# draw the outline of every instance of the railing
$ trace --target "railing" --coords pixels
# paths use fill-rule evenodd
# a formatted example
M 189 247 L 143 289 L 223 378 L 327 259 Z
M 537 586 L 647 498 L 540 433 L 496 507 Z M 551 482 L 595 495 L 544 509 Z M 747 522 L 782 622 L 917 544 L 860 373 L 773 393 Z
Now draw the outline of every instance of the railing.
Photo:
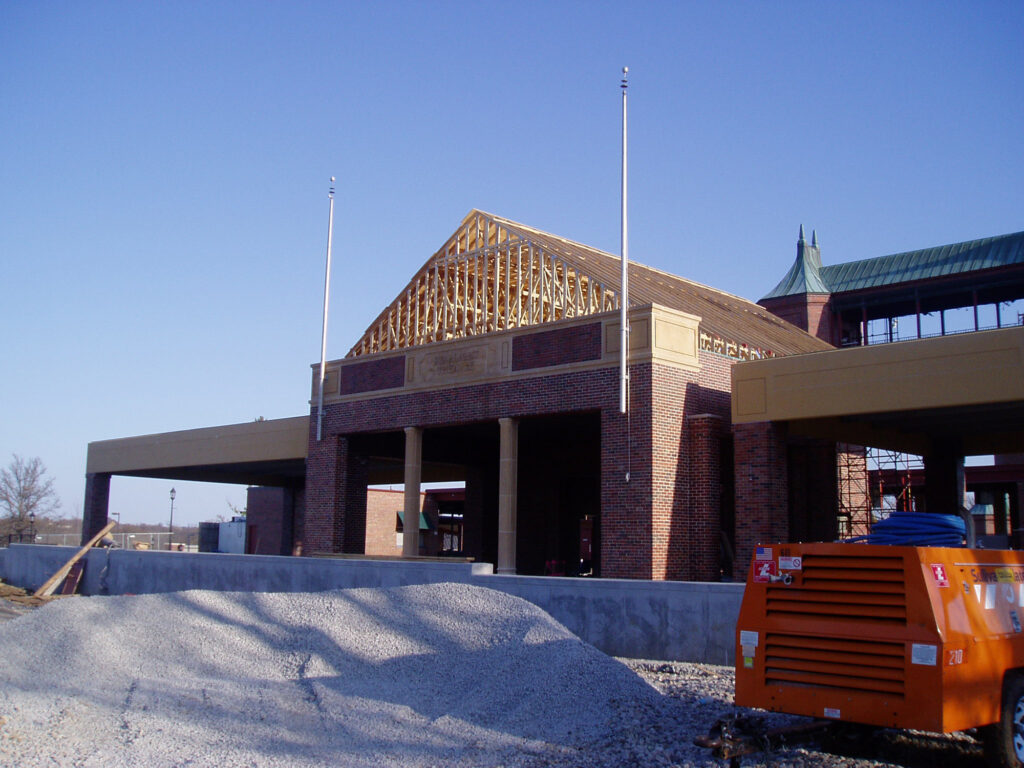
M 15 534 L 8 534 L 0 540 L 3 544 L 3 546 L 8 546 L 12 543 L 31 543 L 33 535 L 34 534 L 22 532 Z
M 155 532 L 153 533 L 114 533 L 110 534 L 116 548 L 126 549 L 159 550 L 167 550 L 169 542 L 169 532 Z M 42 545 L 77 546 L 81 545 L 81 533 L 49 533 L 36 535 L 34 543 Z M 175 551 L 181 546 L 186 551 L 197 551 L 196 534 L 189 534 L 184 542 L 180 536 L 175 536 L 174 547 Z M 16 543 L 31 543 L 32 539 L 29 534 L 22 534 L 20 538 L 17 534 L 11 534 L 8 538 L 8 544 L 12 540 Z

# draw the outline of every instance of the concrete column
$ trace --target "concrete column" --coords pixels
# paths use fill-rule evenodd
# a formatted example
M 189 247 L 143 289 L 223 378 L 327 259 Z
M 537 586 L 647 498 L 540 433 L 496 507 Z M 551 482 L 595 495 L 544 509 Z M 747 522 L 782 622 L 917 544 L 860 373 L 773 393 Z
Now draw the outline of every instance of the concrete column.
M 104 473 L 86 474 L 86 482 L 83 515 L 82 540 L 83 545 L 99 532 L 108 523 L 109 492 L 111 475 Z
M 499 418 L 500 430 L 499 490 L 498 499 L 498 554 L 497 573 L 516 573 L 516 567 L 518 443 L 518 420 L 513 418 Z
M 419 555 L 420 490 L 422 470 L 422 427 L 405 427 L 404 510 L 402 557 L 414 557 Z

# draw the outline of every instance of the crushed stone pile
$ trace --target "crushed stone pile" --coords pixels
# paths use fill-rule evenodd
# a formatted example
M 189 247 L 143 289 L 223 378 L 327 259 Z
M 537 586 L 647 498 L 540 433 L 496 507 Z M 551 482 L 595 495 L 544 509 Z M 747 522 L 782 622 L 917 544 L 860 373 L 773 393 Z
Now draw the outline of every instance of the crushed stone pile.
M 156 595 L 79 598 L 55 602 L 0 625 L 0 766 L 217 766 L 474 766 L 575 764 L 594 748 L 621 740 L 615 736 L 638 726 L 637 713 L 662 708 L 663 697 L 620 662 L 595 650 L 531 603 L 502 593 L 469 585 L 446 584 L 385 589 L 355 589 L 321 593 L 265 594 L 194 591 Z

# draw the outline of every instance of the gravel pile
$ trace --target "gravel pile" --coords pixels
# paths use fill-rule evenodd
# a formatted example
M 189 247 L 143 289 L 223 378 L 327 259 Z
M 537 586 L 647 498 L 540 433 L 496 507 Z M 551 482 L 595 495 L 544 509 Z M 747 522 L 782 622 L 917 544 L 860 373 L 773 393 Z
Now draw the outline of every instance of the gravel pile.
M 161 595 L 77 598 L 54 603 L 0 624 L 0 766 L 213 766 L 217 768 L 289 766 L 516 766 L 520 767 L 721 766 L 691 742 L 717 718 L 732 712 L 732 670 L 724 667 L 611 659 L 583 642 L 534 605 L 499 592 L 465 585 L 448 584 L 390 589 L 360 589 L 308 594 L 261 594 L 194 591 Z M 792 750 L 743 759 L 743 765 L 848 766 L 916 765 L 905 760 L 889 763 L 854 755 Z M 955 754 L 944 740 L 921 764 L 971 765 L 977 748 L 967 739 Z

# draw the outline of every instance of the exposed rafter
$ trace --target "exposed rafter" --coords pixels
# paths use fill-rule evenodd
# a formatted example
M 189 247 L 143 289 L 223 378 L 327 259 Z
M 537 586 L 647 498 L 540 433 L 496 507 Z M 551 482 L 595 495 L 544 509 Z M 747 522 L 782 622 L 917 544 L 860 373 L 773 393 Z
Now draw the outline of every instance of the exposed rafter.
M 616 292 L 583 271 L 568 252 L 560 252 L 532 236 L 530 229 L 513 227 L 483 212 L 473 211 L 437 253 L 423 266 L 401 294 L 377 318 L 348 354 L 348 358 L 573 318 L 617 309 L 619 298 Z

